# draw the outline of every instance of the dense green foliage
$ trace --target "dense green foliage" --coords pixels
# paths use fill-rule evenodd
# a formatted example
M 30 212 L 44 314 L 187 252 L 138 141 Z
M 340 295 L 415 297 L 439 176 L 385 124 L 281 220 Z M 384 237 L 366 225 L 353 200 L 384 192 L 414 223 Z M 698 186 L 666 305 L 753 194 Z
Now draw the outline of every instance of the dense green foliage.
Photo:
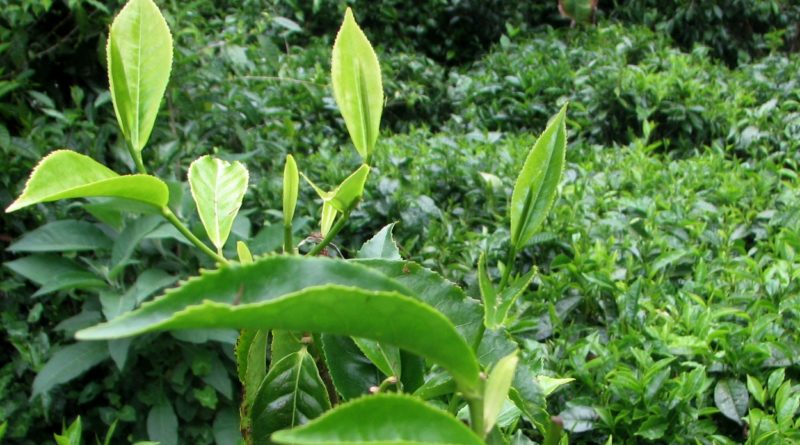
M 533 5 L 514 9 L 506 2 L 436 2 L 431 11 L 396 7 L 394 2 L 350 2 L 380 56 L 386 99 L 382 130 L 394 134 L 379 141 L 365 198 L 336 242 L 343 255 L 353 257 L 364 241 L 390 221 L 403 255 L 441 273 L 479 299 L 477 259 L 485 249 L 492 265 L 505 256 L 507 199 L 534 138 L 565 101 L 570 100 L 565 173 L 552 213 L 519 262 L 540 272 L 510 311 L 514 335 L 525 347 L 519 358 L 540 375 L 576 378 L 549 397 L 547 411 L 560 415 L 573 443 L 639 443 L 646 440 L 670 443 L 792 443 L 796 440 L 796 388 L 798 351 L 798 261 L 800 214 L 797 167 L 800 138 L 800 59 L 786 52 L 797 48 L 797 7 L 785 2 L 735 2 L 719 11 L 707 2 L 671 2 L 670 13 L 654 11 L 666 2 L 628 2 L 602 11 L 599 27 L 569 30 L 553 8 Z M 142 208 L 140 215 L 120 212 L 118 202 L 106 200 L 38 206 L 36 212 L 0 216 L 8 248 L 0 274 L 4 362 L 0 371 L 0 424 L 7 419 L 7 442 L 44 444 L 80 414 L 87 441 L 102 437 L 116 420 L 116 444 L 151 438 L 167 443 L 233 443 L 238 434 L 236 375 L 231 353 L 235 332 L 215 331 L 161 333 L 89 347 L 71 340 L 77 330 L 129 310 L 209 262 L 182 245 L 176 232 Z M 350 147 L 329 86 L 330 48 L 344 7 L 324 0 L 317 11 L 283 1 L 263 16 L 260 2 L 198 2 L 166 8 L 177 50 L 168 95 L 152 135 L 147 163 L 170 182 L 170 197 L 197 236 L 205 232 L 185 180 L 188 161 L 212 151 L 224 159 L 245 161 L 251 170 L 250 187 L 225 248 L 234 257 L 236 240 L 248 240 L 254 255 L 281 249 L 283 236 L 280 209 L 282 158 L 294 152 L 307 174 L 328 191 L 361 163 Z M 68 146 L 127 173 L 134 170 L 115 120 L 102 63 L 108 24 L 120 5 L 101 7 L 95 2 L 56 2 L 49 7 L 26 1 L 1 11 L 2 59 L 0 145 L 4 167 L 0 195 L 4 207 L 20 194 L 29 168 L 52 149 Z M 315 192 L 301 183 L 294 235 L 309 236 L 318 216 Z M 442 23 L 469 23 L 488 12 L 493 15 L 481 33 L 456 34 Z M 521 430 L 539 443 L 543 438 L 511 409 L 501 427 Z M 85 357 L 81 368 L 44 366 L 75 354 Z

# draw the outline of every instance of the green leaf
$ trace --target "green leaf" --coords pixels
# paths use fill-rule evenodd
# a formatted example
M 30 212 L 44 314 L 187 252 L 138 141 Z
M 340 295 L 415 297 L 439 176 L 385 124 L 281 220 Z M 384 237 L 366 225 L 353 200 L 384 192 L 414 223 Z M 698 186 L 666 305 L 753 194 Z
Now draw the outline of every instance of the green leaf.
M 339 212 L 344 213 L 352 209 L 363 194 L 364 188 L 370 169 L 368 165 L 364 164 L 342 181 L 342 183 L 330 192 L 326 192 L 314 183 L 305 175 L 301 173 L 303 177 L 312 187 L 323 201 L 324 204 L 328 204 Z
M 237 253 L 240 263 L 245 264 L 249 264 L 253 262 L 253 256 L 246 243 L 242 241 L 237 241 L 236 245 L 237 249 Z
M 492 329 L 496 329 L 496 313 L 498 304 L 496 292 L 487 271 L 486 262 L 486 257 L 483 251 L 478 259 L 478 276 L 479 288 L 484 308 L 484 323 L 487 328 Z
M 384 100 L 380 68 L 377 57 L 369 41 L 354 19 L 352 11 L 349 7 L 335 41 L 332 54 L 331 73 L 334 97 L 344 119 L 352 141 L 361 157 L 368 163 L 379 133 L 380 122 Z
M 299 175 L 296 162 L 292 155 L 287 155 L 283 179 L 283 212 L 284 226 L 291 226 L 298 198 L 299 184 Z
M 82 445 L 82 427 L 81 418 L 79 417 L 67 428 L 63 429 L 61 435 L 55 435 L 56 445 Z
M 20 197 L 7 208 L 5 212 L 12 212 L 31 205 L 64 199 L 103 196 L 125 198 L 145 203 L 160 208 L 168 204 L 169 194 L 167 185 L 159 179 L 148 175 L 129 175 L 121 176 L 99 163 L 88 157 L 69 150 L 58 150 L 51 153 L 39 162 L 32 172 Z
M 246 167 L 238 162 L 231 163 L 209 156 L 202 156 L 190 164 L 188 179 L 193 197 L 201 220 L 208 236 L 212 243 L 219 251 L 224 246 L 230 233 L 235 218 L 241 206 L 244 195 L 247 189 L 249 176 Z
M 488 376 L 485 389 L 483 418 L 484 420 L 485 433 L 488 433 L 494 426 L 498 416 L 508 395 L 519 359 L 517 350 L 497 362 Z
M 429 306 L 407 296 L 411 292 L 396 282 L 361 265 L 340 261 L 292 256 L 266 257 L 249 265 L 232 264 L 190 280 L 162 297 L 112 321 L 78 332 L 76 336 L 85 340 L 119 338 L 157 330 L 201 328 L 265 328 L 334 333 L 367 338 L 394 345 L 425 357 L 449 370 L 465 392 L 474 396 L 479 382 L 478 363 L 470 348 L 447 318 Z
M 300 332 L 296 332 L 280 330 L 274 330 L 272 333 L 272 341 L 270 345 L 270 350 L 271 352 L 270 359 L 273 365 L 285 357 L 300 350 L 305 347 L 303 340 L 303 334 Z
M 382 379 L 380 371 L 361 351 L 350 337 L 330 334 L 322 334 L 321 339 L 323 350 L 330 375 L 338 393 L 347 401 L 369 393 L 369 388 L 373 386 L 379 386 Z
M 169 79 L 172 62 L 172 38 L 166 22 L 153 0 L 130 0 L 115 18 L 111 26 L 107 48 L 109 79 L 112 100 L 120 128 L 132 151 L 137 165 L 141 165 L 141 152 L 149 138 Z
M 376 365 L 379 370 L 387 377 L 395 376 L 399 379 L 401 376 L 401 361 L 400 350 L 396 347 L 380 343 L 372 340 L 361 338 L 353 338 L 354 342 L 369 360 Z
M 511 234 L 511 241 L 517 250 L 522 249 L 534 235 L 545 219 L 555 198 L 556 192 L 564 166 L 566 147 L 566 104 L 550 123 L 541 135 L 528 155 L 514 187 L 510 204 Z
M 8 250 L 14 252 L 52 252 L 98 250 L 104 250 L 111 247 L 111 240 L 93 224 L 81 221 L 71 220 L 62 220 L 49 223 L 25 234 L 24 236 L 9 246 Z
M 483 445 L 482 440 L 458 420 L 445 412 L 432 407 L 413 397 L 391 394 L 383 394 L 364 397 L 342 405 L 304 426 L 296 429 L 280 431 L 272 435 L 273 442 L 296 445 L 332 445 L 336 444 L 405 445 L 433 444 L 470 445 Z
M 165 400 L 160 403 L 152 407 L 148 413 L 146 423 L 149 438 L 160 443 L 162 445 L 178 445 L 178 422 L 177 417 L 171 405 L 168 401 Z
M 34 379 L 32 387 L 34 396 L 47 392 L 55 386 L 69 381 L 81 375 L 109 357 L 106 344 L 97 342 L 81 342 L 65 346 L 53 355 Z
M 544 375 L 538 375 L 536 379 L 545 397 L 550 395 L 562 386 L 570 383 L 576 379 L 572 378 L 555 378 Z
M 718 382 L 714 391 L 714 396 L 715 404 L 722 414 L 742 426 L 742 418 L 746 415 L 749 402 L 749 396 L 745 384 L 737 380 L 731 379 L 725 379 Z
M 246 346 L 246 350 L 241 351 L 247 359 L 243 365 L 242 388 L 243 394 L 241 408 L 242 429 L 246 430 L 250 427 L 252 420 L 252 406 L 257 396 L 259 387 L 267 374 L 267 348 L 269 332 L 268 330 L 259 329 L 254 331 L 248 330 L 242 332 L 254 332 Z
M 765 406 L 767 398 L 766 392 L 763 386 L 759 380 L 755 377 L 747 375 L 747 381 L 746 385 L 749 392 L 755 399 L 760 405 Z
M 493 312 L 494 317 L 490 326 L 487 326 L 491 329 L 497 329 L 505 325 L 509 310 L 516 300 L 529 286 L 538 270 L 534 267 L 527 273 L 517 279 L 502 291 L 497 301 L 497 305 Z
M 281 429 L 294 427 L 305 424 L 318 417 L 331 408 L 326 388 L 320 376 L 313 358 L 303 347 L 302 349 L 283 358 L 272 367 L 258 390 L 258 394 L 253 405 L 253 425 L 252 436 L 255 443 L 272 443 L 269 439 L 271 434 Z
M 323 204 L 321 217 L 320 222 L 320 230 L 322 237 L 326 236 L 330 230 L 337 215 L 336 209 L 328 202 L 324 202 Z
M 111 264 L 113 267 L 110 275 L 114 276 L 121 271 L 134 252 L 136 248 L 146 236 L 157 229 L 162 224 L 163 220 L 160 216 L 150 215 L 138 218 L 128 223 L 117 238 L 112 249 Z
M 385 226 L 369 240 L 363 244 L 357 254 L 357 258 L 364 259 L 375 258 L 393 260 L 400 260 L 402 259 L 398 248 L 393 238 L 392 231 L 396 223 L 392 223 Z

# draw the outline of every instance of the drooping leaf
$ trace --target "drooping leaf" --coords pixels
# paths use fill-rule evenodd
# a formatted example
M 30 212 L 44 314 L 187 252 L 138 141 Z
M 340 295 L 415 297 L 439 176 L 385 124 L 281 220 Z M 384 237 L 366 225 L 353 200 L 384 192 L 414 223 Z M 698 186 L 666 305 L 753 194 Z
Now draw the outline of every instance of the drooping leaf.
M 514 352 L 500 359 L 494 366 L 488 376 L 485 389 L 483 418 L 484 420 L 485 433 L 491 431 L 494 426 L 498 416 L 508 395 L 516 369 L 519 358 L 516 350 Z
M 518 177 L 513 191 L 510 205 L 511 235 L 511 241 L 517 250 L 523 248 L 537 231 L 545 219 L 555 198 L 556 192 L 564 167 L 566 147 L 566 104 L 547 126 L 529 153 Z
M 739 424 L 742 425 L 742 419 L 747 413 L 749 401 L 749 395 L 745 384 L 737 380 L 731 379 L 727 379 L 718 381 L 715 387 L 714 394 L 715 404 L 722 414 Z
M 36 376 L 32 386 L 34 396 L 47 392 L 55 386 L 69 381 L 79 376 L 109 357 L 108 349 L 105 343 L 97 342 L 80 342 L 66 346 L 54 354 Z
M 349 261 L 351 262 L 364 265 L 377 271 L 401 284 L 413 292 L 412 296 L 435 308 L 449 318 L 467 342 L 471 345 L 477 334 L 478 328 L 482 322 L 482 310 L 479 303 L 466 295 L 462 289 L 442 276 L 411 261 L 403 261 L 376 259 L 359 259 Z
M 470 348 L 446 317 L 428 306 L 406 295 L 411 293 L 401 285 L 363 266 L 347 262 L 290 256 L 264 258 L 250 265 L 231 265 L 190 280 L 179 288 L 171 290 L 164 296 L 112 321 L 78 332 L 77 337 L 83 339 L 102 339 L 119 338 L 156 330 L 203 328 L 267 328 L 331 333 L 363 337 L 394 345 L 420 355 L 448 369 L 465 393 L 474 394 L 478 385 L 478 364 Z M 339 284 L 323 286 L 326 282 Z
M 213 245 L 220 249 L 224 246 L 230 233 L 235 218 L 241 206 L 244 195 L 247 189 L 249 175 L 245 166 L 238 161 L 231 163 L 207 155 L 199 158 L 190 165 L 188 178 L 192 193 L 199 215 L 207 234 Z
M 103 196 L 125 198 L 145 203 L 160 208 L 168 204 L 169 194 L 167 185 L 156 177 L 138 174 L 121 176 L 99 163 L 88 157 L 69 150 L 57 150 L 42 159 L 31 174 L 21 195 L 5 211 L 12 212 L 31 205 L 65 199 Z
M 323 334 L 321 337 L 323 350 L 330 375 L 338 393 L 347 401 L 368 394 L 370 387 L 377 386 L 382 382 L 381 373 L 377 368 L 361 351 L 350 337 L 330 334 Z
M 392 223 L 385 226 L 369 240 L 363 244 L 357 254 L 357 258 L 364 259 L 370 259 L 374 258 L 379 259 L 398 260 L 402 259 L 398 248 L 392 236 L 392 231 L 396 223 Z
M 342 405 L 302 427 L 291 430 L 280 431 L 272 435 L 273 442 L 285 444 L 302 445 L 366 444 L 375 445 L 409 445 L 432 444 L 471 445 L 482 445 L 483 441 L 461 422 L 447 413 L 432 407 L 414 397 L 392 394 L 381 394 L 361 398 Z
M 284 226 L 291 226 L 294 215 L 298 197 L 299 185 L 299 175 L 297 165 L 292 155 L 287 155 L 283 179 L 283 212 Z
M 354 19 L 352 11 L 348 8 L 333 47 L 331 67 L 331 74 L 334 96 L 345 122 L 352 141 L 361 157 L 368 162 L 378 136 L 384 100 L 380 68 L 377 57 L 369 41 Z
M 171 405 L 166 399 L 158 404 L 153 406 L 148 413 L 146 424 L 149 438 L 163 445 L 178 445 L 178 419 Z
M 9 246 L 8 250 L 14 252 L 52 252 L 98 250 L 110 249 L 111 241 L 104 233 L 93 224 L 87 222 L 72 220 L 61 220 L 49 223 L 25 234 L 24 236 Z
M 110 31 L 107 48 L 109 79 L 112 100 L 119 125 L 137 160 L 137 165 L 141 163 L 141 152 L 149 138 L 169 79 L 172 63 L 172 38 L 166 22 L 153 0 L 130 0 L 113 21 Z
M 331 407 L 327 392 L 312 356 L 304 348 L 283 358 L 273 365 L 258 390 L 258 394 L 253 405 L 253 443 L 273 443 L 269 439 L 272 433 L 281 429 L 290 428 L 305 424 L 321 415 Z

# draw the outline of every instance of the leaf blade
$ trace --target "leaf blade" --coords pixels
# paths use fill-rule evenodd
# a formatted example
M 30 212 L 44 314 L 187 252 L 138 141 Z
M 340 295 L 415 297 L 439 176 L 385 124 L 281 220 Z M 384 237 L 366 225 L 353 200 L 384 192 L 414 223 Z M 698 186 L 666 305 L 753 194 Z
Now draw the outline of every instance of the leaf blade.
M 188 176 L 191 192 L 201 220 L 209 238 L 218 250 L 222 248 L 227 240 L 233 226 L 234 220 L 241 206 L 249 182 L 249 174 L 246 168 L 239 161 L 231 163 L 207 155 L 199 158 L 190 165 Z

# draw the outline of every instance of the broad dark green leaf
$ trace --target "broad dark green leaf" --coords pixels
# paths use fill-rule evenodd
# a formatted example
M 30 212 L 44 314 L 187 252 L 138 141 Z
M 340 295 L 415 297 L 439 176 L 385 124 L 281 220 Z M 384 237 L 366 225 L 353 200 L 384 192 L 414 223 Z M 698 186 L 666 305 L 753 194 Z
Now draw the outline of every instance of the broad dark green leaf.
M 564 429 L 573 433 L 578 433 L 590 431 L 594 429 L 594 424 L 598 417 L 597 414 L 593 408 L 587 406 L 573 405 L 568 405 L 568 408 L 560 413 L 559 416 L 562 420 Z
M 363 244 L 356 256 L 361 259 L 377 259 L 400 260 L 402 259 L 401 255 L 392 235 L 392 231 L 396 223 L 392 223 L 385 226 L 369 240 Z
M 149 138 L 169 79 L 172 62 L 172 38 L 166 22 L 153 0 L 130 0 L 113 21 L 110 31 L 107 48 L 109 79 L 112 100 L 118 121 L 124 136 L 133 150 L 134 156 L 138 156 L 137 164 L 141 164 L 141 152 Z
M 363 337 L 394 345 L 425 357 L 449 370 L 465 392 L 474 396 L 478 386 L 478 364 L 470 348 L 447 319 L 429 306 L 402 294 L 410 294 L 407 289 L 393 281 L 363 266 L 347 262 L 291 256 L 265 258 L 249 265 L 231 265 L 190 280 L 180 287 L 170 291 L 163 297 L 117 319 L 76 333 L 80 339 L 102 339 L 119 338 L 157 330 L 203 328 L 267 328 L 331 333 Z M 319 286 L 326 283 L 334 283 L 338 285 Z
M 333 47 L 331 66 L 331 74 L 334 96 L 345 122 L 352 141 L 361 157 L 368 163 L 378 136 L 384 100 L 380 68 L 377 57 L 369 41 L 354 19 L 352 11 L 348 8 Z
M 165 400 L 160 403 L 152 407 L 148 413 L 146 422 L 149 439 L 159 442 L 160 445 L 178 445 L 178 420 L 173 408 L 169 402 Z
M 283 358 L 273 365 L 260 387 L 253 405 L 252 436 L 255 443 L 261 444 L 272 443 L 269 436 L 280 429 L 291 428 L 305 424 L 321 415 L 331 407 L 327 392 L 312 356 L 304 348 Z
M 84 269 L 74 262 L 64 257 L 46 254 L 36 254 L 5 263 L 4 265 L 18 274 L 41 286 L 33 296 L 39 296 L 65 289 L 90 289 L 103 287 L 107 284 L 98 276 Z
M 149 234 L 157 229 L 163 222 L 163 218 L 153 215 L 141 217 L 129 222 L 116 239 L 112 249 L 111 261 L 112 267 L 111 275 L 115 276 L 125 265 L 141 241 Z
M 715 404 L 722 414 L 739 424 L 742 425 L 742 419 L 747 413 L 749 402 L 749 396 L 746 385 L 738 380 L 730 379 L 717 381 L 714 392 L 714 398 Z
M 211 242 L 218 250 L 222 248 L 227 240 L 233 226 L 234 220 L 241 206 L 248 185 L 249 175 L 245 166 L 239 162 L 230 163 L 207 155 L 199 158 L 190 165 L 188 179 L 193 197 L 202 223 Z
M 106 294 L 101 294 L 100 299 L 104 316 L 109 320 L 133 309 L 156 292 L 176 282 L 178 278 L 168 274 L 160 269 L 147 269 L 141 273 L 134 284 L 122 295 L 114 294 L 110 292 Z
M 511 241 L 517 250 L 523 248 L 533 236 L 542 224 L 553 203 L 564 166 L 566 147 L 566 104 L 548 125 L 529 153 L 519 175 L 514 188 L 509 208 L 511 224 Z
M 111 241 L 104 233 L 93 224 L 81 221 L 71 220 L 62 220 L 49 223 L 25 234 L 24 236 L 9 246 L 8 250 L 14 252 L 52 252 L 71 251 L 104 250 L 111 247 Z
M 377 271 L 391 278 L 413 292 L 412 296 L 435 308 L 450 319 L 464 339 L 470 344 L 475 340 L 479 326 L 482 322 L 483 312 L 479 302 L 467 296 L 461 288 L 436 273 L 410 261 L 401 261 L 377 259 L 357 259 L 350 262 L 364 265 Z
M 323 351 L 330 374 L 337 391 L 346 401 L 368 394 L 370 387 L 379 385 L 382 379 L 380 371 L 374 365 L 361 351 L 350 337 L 330 334 L 321 335 Z
M 296 445 L 332 445 L 336 444 L 405 445 L 432 444 L 473 445 L 482 445 L 483 441 L 456 418 L 413 397 L 391 394 L 383 394 L 364 397 L 342 405 L 304 426 L 296 429 L 280 431 L 272 435 L 273 442 Z
M 31 205 L 64 199 L 103 196 L 125 198 L 145 203 L 160 208 L 168 204 L 169 194 L 167 185 L 158 178 L 147 175 L 129 175 L 121 176 L 99 163 L 88 157 L 69 150 L 56 150 L 41 160 L 31 174 L 20 197 L 7 208 L 5 212 L 12 212 Z
M 32 387 L 34 396 L 47 392 L 55 386 L 69 381 L 81 375 L 109 357 L 108 348 L 104 342 L 81 342 L 65 346 L 53 355 L 34 379 Z

